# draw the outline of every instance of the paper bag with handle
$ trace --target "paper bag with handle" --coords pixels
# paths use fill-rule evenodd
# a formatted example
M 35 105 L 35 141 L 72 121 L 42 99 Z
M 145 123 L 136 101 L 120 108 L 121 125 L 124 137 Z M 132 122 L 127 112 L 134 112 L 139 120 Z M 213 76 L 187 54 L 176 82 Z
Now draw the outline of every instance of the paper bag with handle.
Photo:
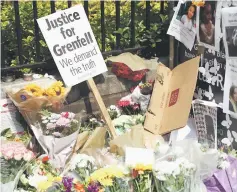
M 144 125 L 144 128 L 155 134 L 165 134 L 172 131 L 172 130 L 180 128 L 186 125 L 191 107 L 191 104 L 196 84 L 199 65 L 200 57 L 198 56 L 179 65 L 172 70 L 171 70 L 162 64 L 159 64 L 157 68 L 157 73 L 153 91 L 147 113 Z

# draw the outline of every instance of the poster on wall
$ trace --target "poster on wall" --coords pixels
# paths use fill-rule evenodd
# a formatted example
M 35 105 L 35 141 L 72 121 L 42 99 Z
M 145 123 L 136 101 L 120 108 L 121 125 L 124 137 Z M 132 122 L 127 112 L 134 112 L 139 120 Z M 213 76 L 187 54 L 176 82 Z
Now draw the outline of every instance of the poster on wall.
M 196 37 L 194 43 L 194 44 L 191 50 L 190 50 L 182 43 L 178 44 L 180 45 L 179 48 L 180 53 L 179 56 L 179 62 L 182 63 L 188 60 L 196 57 L 197 55 L 198 57 L 198 43 L 196 39 Z
M 196 13 L 197 7 L 194 5 L 193 5 L 191 1 L 184 2 L 180 0 L 176 8 L 174 15 L 172 19 L 168 30 L 167 33 L 168 34 L 175 37 L 178 41 L 182 42 L 189 50 L 192 50 L 194 44 L 196 33 Z
M 221 52 L 217 52 L 213 50 L 209 49 L 205 49 L 204 54 L 201 55 L 201 60 L 199 70 L 197 83 L 194 95 L 194 98 L 207 101 L 211 101 L 216 103 L 219 104 L 223 103 L 224 86 L 225 74 L 226 63 L 225 54 Z
M 226 66 L 225 82 L 224 87 L 224 93 L 223 110 L 224 112 L 229 114 L 236 118 L 237 120 L 237 59 L 227 59 Z
M 218 147 L 221 147 L 222 145 L 221 140 L 224 138 L 228 138 L 230 141 L 233 148 L 237 150 L 237 119 L 230 115 L 226 113 L 224 113 L 222 108 L 218 107 L 217 116 L 217 141 Z
M 199 100 L 195 100 L 192 104 L 193 111 L 194 117 L 195 122 L 197 131 L 198 142 L 209 147 L 210 148 L 216 149 L 217 147 L 217 105 L 210 102 L 206 102 Z
M 221 35 L 221 30 L 220 26 L 221 16 L 221 1 L 205 1 L 205 2 L 204 6 L 200 7 L 197 8 L 197 37 L 199 44 L 207 48 L 209 48 L 216 51 L 220 51 L 219 50 Z
M 237 7 L 231 7 L 227 8 L 223 8 L 222 11 L 222 22 L 223 40 L 225 48 L 226 57 L 229 58 L 236 59 L 237 61 Z

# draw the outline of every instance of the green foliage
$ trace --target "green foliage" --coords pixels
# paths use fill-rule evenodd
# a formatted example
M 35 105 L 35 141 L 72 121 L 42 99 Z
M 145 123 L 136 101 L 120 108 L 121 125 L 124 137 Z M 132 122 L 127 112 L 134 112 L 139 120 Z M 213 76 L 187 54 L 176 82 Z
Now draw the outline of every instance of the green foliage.
M 126 48 L 130 47 L 131 33 L 130 29 L 131 17 L 131 1 L 123 0 L 120 3 L 120 28 L 116 31 L 116 22 L 115 0 L 105 1 L 105 7 L 104 11 L 105 15 L 105 43 L 106 51 L 115 50 L 116 34 L 120 34 L 121 40 L 121 48 Z M 17 44 L 16 33 L 15 17 L 13 3 L 9 1 L 4 3 L 2 7 L 1 14 L 2 42 L 4 45 L 4 51 L 5 65 L 10 66 L 11 64 L 18 65 L 19 63 Z M 34 30 L 33 5 L 31 1 L 19 1 L 19 11 L 21 24 L 23 53 L 22 54 L 24 62 L 20 64 L 36 63 L 35 33 Z M 96 0 L 97 1 L 89 1 L 89 20 L 100 48 L 102 48 L 101 26 L 101 22 L 100 1 Z M 142 35 L 145 29 L 145 1 L 136 1 L 135 30 L 135 37 L 136 45 L 142 44 L 141 38 L 145 39 Z M 158 38 L 153 40 L 156 41 L 163 38 L 153 31 L 156 30 L 160 31 L 162 26 L 157 19 L 160 14 L 160 1 L 151 1 L 151 23 L 156 23 L 156 28 L 154 27 L 151 37 L 155 36 Z M 37 1 L 37 8 L 38 18 L 45 16 L 50 14 L 50 1 Z M 44 61 L 52 57 L 51 56 L 46 43 L 40 31 L 40 61 Z M 62 10 L 67 8 L 67 1 L 55 1 L 56 10 Z M 84 2 L 81 0 L 72 1 L 72 6 Z M 149 44 L 154 41 L 149 38 Z M 165 12 L 167 8 L 167 3 L 165 3 Z
M 25 68 L 18 70 L 20 71 L 24 74 L 29 74 L 33 71 L 29 68 Z

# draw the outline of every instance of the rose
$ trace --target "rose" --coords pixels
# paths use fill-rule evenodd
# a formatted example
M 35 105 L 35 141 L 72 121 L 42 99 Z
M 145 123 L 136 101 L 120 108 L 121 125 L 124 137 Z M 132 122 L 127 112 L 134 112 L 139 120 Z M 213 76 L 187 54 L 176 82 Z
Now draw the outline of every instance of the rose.
M 18 161 L 19 161 L 23 158 L 23 154 L 21 152 L 19 153 L 15 153 L 14 155 L 14 159 Z
M 8 160 L 8 159 L 12 159 L 14 154 L 14 151 L 12 150 L 8 150 L 10 151 L 5 151 L 7 152 L 3 154 L 4 158 Z
M 25 156 L 23 157 L 25 161 L 29 161 L 33 159 L 34 155 L 35 154 L 31 151 L 29 151 L 23 155 Z

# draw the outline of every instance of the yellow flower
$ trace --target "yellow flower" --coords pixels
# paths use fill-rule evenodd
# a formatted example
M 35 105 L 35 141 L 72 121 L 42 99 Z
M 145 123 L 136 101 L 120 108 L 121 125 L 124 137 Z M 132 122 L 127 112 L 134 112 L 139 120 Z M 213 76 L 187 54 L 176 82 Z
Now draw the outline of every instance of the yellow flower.
M 41 191 L 45 191 L 50 187 L 51 187 L 53 183 L 49 181 L 42 181 L 44 182 L 40 182 L 37 186 L 38 190 Z
M 125 175 L 124 174 L 120 168 L 115 166 L 109 166 L 111 167 L 107 167 L 99 169 L 92 173 L 90 177 L 90 181 L 98 181 L 101 185 L 106 186 L 112 186 L 113 184 L 113 179 L 117 178 L 121 178 Z
M 152 165 L 148 165 L 138 164 L 135 166 L 135 171 L 136 169 L 139 173 L 139 171 L 144 171 L 142 172 L 147 171 L 151 171 L 152 169 Z
M 50 87 L 45 90 L 45 94 L 48 96 L 57 96 L 64 95 L 65 93 L 65 88 L 63 87 L 63 83 L 60 81 L 56 81 L 58 82 L 53 83 Z
M 37 96 L 42 96 L 44 92 L 44 90 L 39 86 L 35 84 L 29 84 L 25 86 L 24 89 L 29 92 L 31 92 L 34 96 L 39 97 Z

